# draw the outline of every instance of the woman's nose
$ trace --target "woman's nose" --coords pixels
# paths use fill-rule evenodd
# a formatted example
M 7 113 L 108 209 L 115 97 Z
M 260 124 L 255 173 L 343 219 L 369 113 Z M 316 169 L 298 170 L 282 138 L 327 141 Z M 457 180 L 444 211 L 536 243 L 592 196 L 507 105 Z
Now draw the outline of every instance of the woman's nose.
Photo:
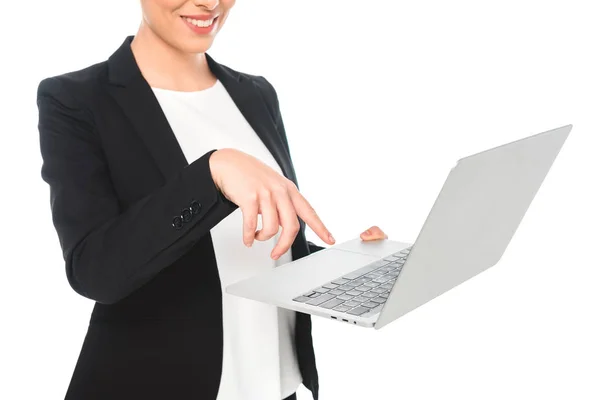
M 194 4 L 197 6 L 205 7 L 207 9 L 211 11 L 215 9 L 219 4 L 219 0 L 193 0 Z

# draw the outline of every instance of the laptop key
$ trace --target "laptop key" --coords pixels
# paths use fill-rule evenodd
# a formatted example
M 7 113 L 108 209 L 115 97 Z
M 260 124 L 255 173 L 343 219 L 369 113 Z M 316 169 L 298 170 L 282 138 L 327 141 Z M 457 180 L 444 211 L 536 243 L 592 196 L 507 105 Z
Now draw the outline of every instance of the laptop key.
M 343 278 L 338 279 L 331 282 L 338 285 L 343 285 L 348 282 L 348 280 Z
M 341 295 L 345 292 L 342 290 L 336 289 L 332 289 L 334 290 L 330 290 L 328 293 L 336 296 Z
M 343 291 L 351 290 L 355 287 L 354 286 L 346 285 L 342 285 L 337 288 L 337 290 L 345 290 Z
M 364 292 L 362 295 L 362 296 L 370 299 L 378 297 L 379 295 L 378 293 L 368 292 Z
M 362 296 L 358 296 L 353 299 L 353 300 L 361 303 L 368 301 L 370 300 L 366 297 Z
M 309 294 L 306 294 L 303 296 L 308 297 L 312 298 L 317 297 L 321 295 L 322 294 L 317 292 L 313 292 Z
M 352 290 L 345 293 L 348 295 L 353 296 L 357 296 L 361 294 L 362 292 L 354 290 Z
M 325 293 L 329 291 L 330 290 L 322 287 L 314 289 L 315 292 L 321 293 Z
M 333 300 L 326 301 L 326 302 L 319 305 L 319 307 L 330 309 L 339 305 L 343 303 L 343 300 L 335 299 L 331 299 Z
M 354 287 L 362 285 L 362 283 L 360 282 L 353 281 L 349 282 L 345 285 L 343 286 L 349 286 L 354 288 Z
M 343 278 L 350 279 L 350 280 L 358 278 L 370 272 L 377 267 L 370 265 L 368 265 L 350 273 L 343 276 Z
M 360 304 L 359 302 L 351 300 L 352 301 L 346 301 L 346 302 L 342 304 L 352 308 L 353 307 L 359 306 Z
M 356 315 L 358 316 L 363 314 L 368 311 L 369 311 L 369 309 L 364 307 L 357 307 L 346 312 L 349 314 Z
M 333 310 L 343 312 L 345 312 L 351 309 L 353 307 L 347 306 L 343 304 L 333 308 Z
M 301 296 L 300 296 L 295 298 L 294 297 L 293 301 L 302 302 L 306 302 L 310 300 L 310 298 L 309 297 Z
M 361 270 L 353 272 L 349 274 L 343 276 L 343 278 L 350 280 L 352 280 L 360 277 L 371 271 L 372 270 L 366 271 L 361 269 Z
M 335 284 L 329 283 L 322 286 L 324 288 L 330 289 L 334 289 L 338 287 L 338 286 L 340 286 Z
M 334 296 L 329 294 L 323 294 L 319 296 L 311 299 L 310 301 L 306 302 L 306 304 L 315 305 L 315 306 L 330 300 L 335 297 Z
M 362 285 L 364 286 L 372 288 L 379 286 L 379 284 L 375 282 L 366 282 Z
M 366 273 L 354 272 L 349 274 L 348 274 L 343 277 L 344 279 L 351 280 L 355 279 L 365 274 Z
M 374 273 L 370 273 L 366 275 L 365 276 L 365 277 L 370 279 L 374 279 L 378 277 L 379 277 L 379 275 Z
M 381 267 L 388 264 L 388 261 L 387 261 L 383 259 L 381 260 L 379 260 L 369 265 L 371 266 L 371 267 L 376 269 L 377 268 Z
M 353 296 L 349 296 L 349 295 L 344 294 L 342 295 L 337 296 L 337 300 L 338 299 L 345 301 L 350 300 L 354 297 Z
M 387 300 L 386 298 L 380 297 L 375 297 L 377 298 L 372 298 L 371 301 L 379 304 L 385 303 Z
M 356 287 L 355 289 L 356 291 L 365 292 L 369 291 L 372 288 L 363 285 L 363 286 Z
M 373 280 L 373 282 L 377 283 L 381 283 L 382 284 L 387 282 L 387 281 L 391 278 L 386 275 L 385 275 Z
M 383 293 L 387 290 L 386 289 L 379 287 L 378 287 L 371 289 L 370 293 L 371 292 L 376 293 L 378 294 Z
M 360 305 L 363 307 L 365 307 L 370 309 L 375 307 L 379 305 L 379 303 L 371 302 L 367 302 Z

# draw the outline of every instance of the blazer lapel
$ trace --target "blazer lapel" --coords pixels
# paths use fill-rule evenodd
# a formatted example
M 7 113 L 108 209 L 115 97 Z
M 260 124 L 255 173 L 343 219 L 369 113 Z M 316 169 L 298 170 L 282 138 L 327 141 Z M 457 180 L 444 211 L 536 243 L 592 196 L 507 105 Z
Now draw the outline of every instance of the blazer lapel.
M 130 46 L 133 36 L 128 36 L 123 43 L 111 56 L 108 61 L 109 91 L 131 122 L 136 132 L 142 139 L 166 180 L 181 171 L 188 163 L 180 146 L 151 88 L 139 70 Z M 264 100 L 259 90 L 250 79 L 220 65 L 207 55 L 207 59 L 210 69 L 222 83 L 245 118 L 274 157 L 286 177 L 297 184 L 291 161 Z
M 129 36 L 121 46 L 108 60 L 109 70 L 109 91 L 131 122 L 136 132 L 142 139 L 166 180 L 172 177 L 188 164 L 180 146 L 151 88 L 144 78 L 138 67 L 130 47 L 133 36 Z

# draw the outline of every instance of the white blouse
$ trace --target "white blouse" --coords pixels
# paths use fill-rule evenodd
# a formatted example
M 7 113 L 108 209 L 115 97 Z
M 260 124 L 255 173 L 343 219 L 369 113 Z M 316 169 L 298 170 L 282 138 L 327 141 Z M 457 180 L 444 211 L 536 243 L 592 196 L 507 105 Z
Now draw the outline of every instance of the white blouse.
M 267 269 L 292 261 L 291 248 L 276 261 L 270 258 L 270 254 L 278 239 L 280 233 L 268 241 L 254 241 L 251 248 L 246 247 L 243 242 L 243 220 L 242 211 L 238 208 L 210 231 L 223 290 L 223 323 L 224 343 L 222 376 L 217 400 L 282 400 L 296 391 L 302 380 L 299 370 L 294 342 L 295 312 L 227 294 L 224 289 L 227 285 L 252 276 Z M 213 148 L 235 148 L 259 159 L 283 175 L 276 161 L 241 113 L 220 81 L 212 87 L 202 91 L 186 92 L 152 88 L 189 164 Z M 258 230 L 263 226 L 260 214 L 258 220 Z

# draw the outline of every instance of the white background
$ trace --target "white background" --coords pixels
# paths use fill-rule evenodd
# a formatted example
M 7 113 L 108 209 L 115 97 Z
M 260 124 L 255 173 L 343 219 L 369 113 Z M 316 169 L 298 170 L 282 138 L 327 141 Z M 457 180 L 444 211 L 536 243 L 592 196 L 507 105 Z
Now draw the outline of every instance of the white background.
M 313 330 L 323 399 L 599 399 L 600 354 L 598 245 L 599 207 L 600 60 L 598 56 L 600 25 L 592 1 L 386 1 L 333 0 L 309 3 L 277 0 L 239 0 L 210 54 L 218 61 L 241 71 L 265 75 L 277 88 L 301 190 L 340 242 L 357 236 L 363 229 L 378 224 L 394 240 L 414 241 L 450 168 L 458 158 L 529 135 L 573 123 L 573 131 L 499 264 L 377 332 L 315 317 Z M 63 399 L 85 334 L 93 302 L 76 294 L 68 285 L 59 244 L 51 221 L 48 188 L 41 178 L 35 95 L 39 80 L 105 60 L 138 26 L 140 15 L 138 1 L 106 0 L 101 2 L 56 0 L 3 3 L 0 91 L 1 256 L 0 303 L 2 321 L 0 399 Z M 301 388 L 299 399 L 309 400 L 308 390 Z M 307 238 L 322 244 L 311 230 Z

